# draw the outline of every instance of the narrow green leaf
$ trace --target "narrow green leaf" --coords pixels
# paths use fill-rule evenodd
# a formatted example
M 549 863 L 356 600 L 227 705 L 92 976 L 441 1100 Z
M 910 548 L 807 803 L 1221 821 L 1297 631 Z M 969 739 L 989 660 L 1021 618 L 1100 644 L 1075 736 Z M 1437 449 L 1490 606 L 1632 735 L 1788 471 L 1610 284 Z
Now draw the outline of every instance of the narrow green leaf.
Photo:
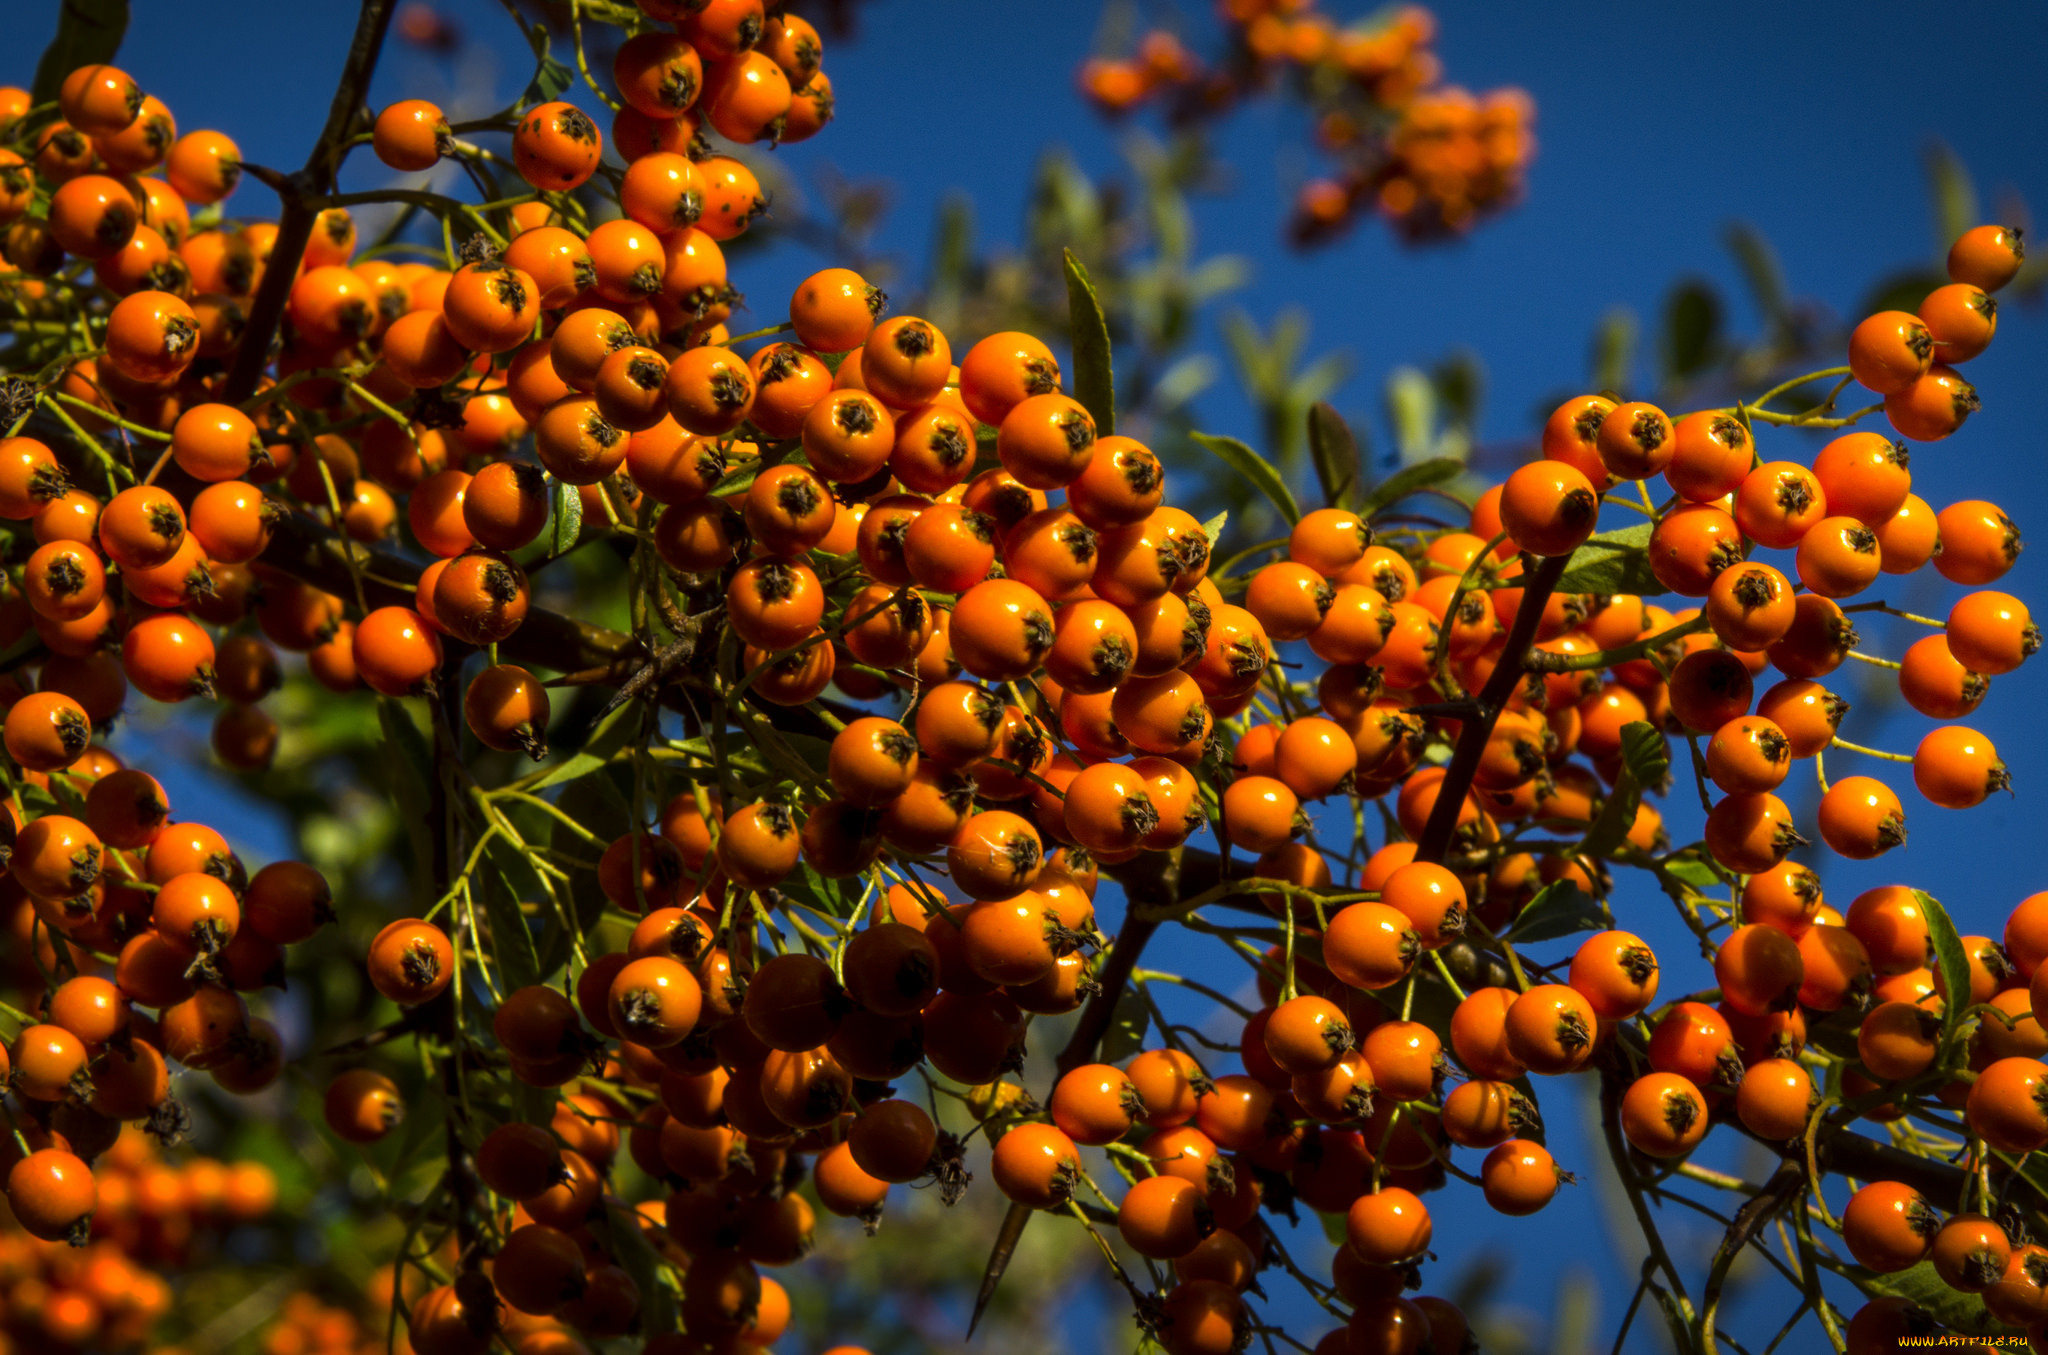
M 1464 474 L 1466 467 L 1462 461 L 1448 457 L 1426 460 L 1403 467 L 1371 490 L 1364 498 L 1360 510 L 1368 515 L 1374 514 L 1421 490 L 1454 480 Z
M 1623 763 L 1640 786 L 1653 787 L 1662 783 L 1669 771 L 1670 764 L 1668 744 L 1662 732 L 1647 722 L 1633 721 L 1624 725 L 1621 731 Z
M 1578 548 L 1556 586 L 1558 593 L 1599 594 L 1629 593 L 1645 596 L 1660 595 L 1668 591 L 1651 571 L 1647 550 L 1653 526 L 1647 522 L 1594 536 Z
M 395 794 L 403 811 L 424 815 L 430 788 L 433 782 L 433 760 L 425 738 L 402 700 L 392 697 L 378 697 L 378 716 L 387 744 L 399 755 L 387 763 L 393 774 Z
M 616 1263 L 632 1278 L 641 1297 L 643 1330 L 670 1331 L 677 1329 L 673 1291 L 661 1283 L 662 1262 L 643 1232 L 639 1217 L 623 1206 L 605 1208 L 601 1216 L 602 1237 Z
M 1141 1051 L 1149 1023 L 1149 1005 L 1137 984 L 1129 984 L 1119 995 L 1108 1026 L 1101 1039 L 1099 1057 L 1106 1063 L 1120 1063 Z
M 1447 424 L 1463 430 L 1477 426 L 1485 385 L 1485 371 L 1477 356 L 1469 350 L 1460 349 L 1438 364 L 1431 374 L 1432 383 Z
M 85 813 L 86 789 L 72 782 L 70 777 L 54 777 L 51 781 L 51 792 L 65 814 L 83 819 Z
M 1914 895 L 1926 921 L 1939 975 L 1949 999 L 1944 1003 L 1944 1029 L 1952 1032 L 1968 1002 L 1964 996 L 1971 990 L 1969 962 L 1956 929 L 1944 906 L 1932 896 L 1916 889 Z
M 1675 854 L 1665 859 L 1664 866 L 1666 873 L 1698 889 L 1710 889 L 1726 883 L 1709 864 L 1695 856 Z
M 1774 329 L 1784 325 L 1789 309 L 1788 290 L 1778 257 L 1766 238 L 1755 228 L 1744 222 L 1733 222 L 1725 229 L 1726 244 L 1737 260 L 1756 305 Z
M 931 292 L 944 305 L 955 305 L 970 285 L 976 260 L 974 243 L 975 225 L 972 198 L 964 193 L 953 192 L 940 206 L 934 231 Z
M 423 1158 L 430 1147 L 439 1150 L 446 1125 L 447 1100 L 441 1096 L 409 1097 L 388 1174 L 394 1181 Z
M 1602 319 L 1594 338 L 1592 353 L 1592 382 L 1596 390 L 1620 391 L 1626 387 L 1633 367 L 1638 328 L 1636 316 L 1624 306 L 1609 311 Z
M 1035 1212 L 1029 1206 L 1020 1202 L 1011 1202 L 990 1253 L 970 1316 L 968 1334 L 970 1338 L 997 1291 L 1024 1230 Z
M 576 753 L 548 770 L 530 789 L 534 792 L 583 777 L 602 766 L 634 735 L 641 710 L 637 703 L 629 703 L 620 707 L 600 721 Z
M 1643 787 L 1625 766 L 1581 843 L 1579 851 L 1587 855 L 1604 857 L 1616 850 L 1623 842 L 1634 823 L 1641 800 Z
M 1944 256 L 1951 243 L 1980 220 L 1977 194 L 1969 172 L 1952 148 L 1938 139 L 1927 144 L 1925 161 L 1933 203 L 1937 251 Z
M 566 64 L 550 55 L 541 61 L 532 85 L 533 91 L 542 101 L 556 99 L 569 90 L 574 82 L 574 74 Z
M 1318 401 L 1310 407 L 1308 415 L 1308 438 L 1314 464 L 1326 506 L 1348 507 L 1361 486 L 1361 460 L 1359 444 L 1351 428 L 1331 405 Z
M 1074 370 L 1072 377 L 1075 396 L 1095 420 L 1099 436 L 1109 436 L 1115 432 L 1115 398 L 1111 346 L 1106 319 L 1097 293 L 1086 270 L 1071 248 L 1064 252 Z
M 1241 477 L 1259 489 L 1290 525 L 1299 521 L 1301 514 L 1300 507 L 1280 476 L 1276 467 L 1261 457 L 1245 443 L 1231 438 L 1194 433 L 1193 439 L 1216 455 Z
M 1203 533 L 1210 543 L 1212 549 L 1220 542 L 1222 533 L 1227 523 L 1229 515 L 1228 510 L 1223 510 L 1202 524 Z
M 1886 276 L 1867 294 L 1859 313 L 1868 315 L 1887 310 L 1901 310 L 1911 313 L 1916 312 L 1928 293 L 1948 282 L 1946 274 L 1937 268 L 1916 267 Z
M 1561 880 L 1544 887 L 1519 914 L 1508 934 L 1508 939 L 1518 942 L 1532 942 L 1555 939 L 1580 932 L 1601 930 L 1611 925 L 1611 918 L 1601 903 L 1569 881 Z
M 389 776 L 394 801 L 406 831 L 415 865 L 414 886 L 425 900 L 432 901 L 439 887 L 427 877 L 428 864 L 433 859 L 432 794 L 435 772 L 427 742 L 402 699 L 380 696 L 377 701 L 378 719 L 388 751 L 383 760 Z
M 715 484 L 710 492 L 713 496 L 730 501 L 735 500 L 751 487 L 762 468 L 760 464 L 751 463 L 744 468 L 729 471 Z
M 531 1086 L 516 1077 L 510 1079 L 510 1099 L 514 1121 L 530 1124 L 546 1125 L 551 1121 L 557 1102 L 556 1089 Z
M 38 105 L 55 100 L 64 77 L 81 66 L 109 63 L 118 52 L 130 21 L 130 0 L 61 0 L 57 32 L 37 63 L 31 100 Z
M 1676 285 L 1666 300 L 1662 356 L 1667 380 L 1685 380 L 1711 365 L 1719 348 L 1722 317 L 1722 306 L 1717 292 L 1705 282 L 1693 278 Z
M 550 558 L 565 554 L 579 539 L 582 526 L 582 498 L 578 488 L 557 479 L 554 485 L 552 512 L 552 530 L 548 554 Z
M 1926 1311 L 1943 1330 L 1981 1336 L 2008 1330 L 1990 1314 L 1979 1295 L 1962 1293 L 1950 1287 L 1937 1273 L 1931 1261 L 1923 1261 L 1906 1270 L 1882 1274 L 1838 1262 L 1830 1265 L 1870 1297 L 1902 1297 Z
M 22 808 L 27 818 L 32 819 L 45 815 L 66 812 L 65 806 L 60 803 L 51 789 L 24 782 L 18 789 Z
M 845 882 L 820 875 L 807 865 L 802 865 L 798 871 L 785 878 L 778 887 L 797 900 L 828 916 L 839 919 L 850 918 L 860 894 L 845 887 Z
M 567 65 L 552 55 L 550 36 L 545 24 L 536 24 L 526 31 L 528 40 L 536 58 L 536 69 L 525 96 L 529 102 L 545 102 L 557 99 L 574 84 L 574 73 Z
M 521 900 L 542 898 L 540 879 L 524 856 L 502 838 L 493 838 L 484 851 L 494 876 L 482 890 L 485 912 L 491 931 L 492 953 L 512 989 L 539 983 L 542 976 L 542 957 L 535 943 L 532 927 L 520 908 Z
M 1424 373 L 1412 367 L 1396 368 L 1388 377 L 1384 392 L 1389 420 L 1394 430 L 1396 450 L 1402 463 L 1413 463 L 1428 459 L 1434 450 L 1438 405 L 1435 386 Z

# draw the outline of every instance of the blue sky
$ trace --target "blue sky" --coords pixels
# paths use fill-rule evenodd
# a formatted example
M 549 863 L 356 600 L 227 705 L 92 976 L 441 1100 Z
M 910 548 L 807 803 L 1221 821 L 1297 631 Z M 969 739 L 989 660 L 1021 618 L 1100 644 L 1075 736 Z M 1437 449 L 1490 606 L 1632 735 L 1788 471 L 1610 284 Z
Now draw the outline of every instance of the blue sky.
M 1469 347 L 1489 374 L 1482 438 L 1507 442 L 1530 435 L 1538 400 L 1585 380 L 1589 334 L 1611 307 L 1629 307 L 1650 327 L 1670 283 L 1689 274 L 1711 279 L 1733 303 L 1732 328 L 1750 334 L 1756 321 L 1721 239 L 1730 220 L 1748 221 L 1771 239 L 1795 294 L 1847 315 L 1878 276 L 1936 257 L 1922 156 L 1929 139 L 1945 140 L 1976 178 L 1987 220 L 2007 190 L 2048 204 L 2048 88 L 2038 79 L 2048 18 L 2035 4 L 1503 5 L 1454 0 L 1436 6 L 1448 78 L 1476 89 L 1518 83 L 1535 96 L 1539 147 L 1526 204 L 1452 246 L 1406 250 L 1370 223 L 1330 249 L 1294 255 L 1279 244 L 1284 204 L 1315 164 L 1299 113 L 1268 101 L 1239 114 L 1220 135 L 1234 190 L 1197 207 L 1200 251 L 1250 257 L 1254 282 L 1234 300 L 1262 322 L 1289 304 L 1306 308 L 1316 351 L 1343 349 L 1355 373 L 1334 399 L 1386 443 L 1377 394 L 1389 369 Z M 881 240 L 915 267 L 925 256 L 934 207 L 953 190 L 969 193 L 984 237 L 1014 238 L 1030 168 L 1046 149 L 1063 145 L 1091 172 L 1117 169 L 1117 135 L 1078 103 L 1071 78 L 1097 27 L 1097 0 L 942 6 L 883 0 L 862 7 L 858 41 L 827 48 L 840 117 L 816 140 L 778 152 L 795 175 L 888 180 L 895 203 Z M 199 21 L 186 7 L 141 5 L 120 62 L 171 106 L 182 128 L 221 127 L 260 163 L 295 168 L 322 121 L 353 15 L 333 0 L 318 6 L 235 6 L 232 23 Z M 2029 841 L 2042 819 L 2032 797 L 2048 782 L 2048 731 L 2032 713 L 2039 672 L 2002 677 L 1973 722 L 1997 742 L 2021 792 L 1961 815 L 1925 805 L 1898 776 L 1913 839 L 1880 863 L 1822 865 L 1829 898 L 1838 908 L 1873 884 L 1908 881 L 1948 900 L 1963 931 L 1996 935 L 2011 904 L 2048 883 Z M 1996 345 L 1968 369 L 1986 404 L 1958 438 L 1915 451 L 1915 490 L 1937 507 L 1960 498 L 1991 497 L 2044 541 L 1999 586 L 2025 597 L 2047 597 L 2048 491 L 2042 454 L 2048 411 L 2048 332 L 2037 307 L 2006 307 Z M 1561 1278 L 1579 1271 L 1602 1278 L 1596 1326 L 1604 1350 L 1628 1296 L 1635 1254 L 1610 1242 L 1574 1086 L 1546 1099 L 1558 1158 L 1585 1182 L 1536 1219 L 1504 1221 L 1474 1207 L 1464 1189 L 1434 1197 L 1446 1283 L 1470 1244 L 1513 1249 L 1507 1296 L 1547 1320 Z M 452 62 L 392 44 L 371 101 L 472 92 L 464 110 L 500 104 L 526 82 L 531 62 L 495 3 L 447 5 L 472 41 Z M 1665 953 L 1667 992 L 1711 984 L 1653 888 L 1625 881 L 1615 912 Z M 738 281 L 772 321 L 773 300 L 826 260 L 791 246 L 756 255 Z M 1864 705 L 1843 732 L 1857 741 L 1909 752 L 1929 722 L 1873 710 L 1854 673 L 1841 689 Z M 1252 438 L 1249 412 L 1224 384 L 1200 406 L 1207 429 Z M 1754 1350 L 1767 1340 L 1791 1302 L 1735 1306 L 1732 1330 Z M 1869 594 L 1941 615 L 1960 590 L 1918 579 Z M 23 61 L 44 42 L 57 5 L 40 2 L 9 27 Z M 1697 1274 L 1712 1235 L 1677 1217 Z M 231 205 L 242 213 L 268 210 L 265 190 L 249 182 Z M 1715 1165 L 1767 1172 L 1721 1145 L 1706 1152 Z M 1906 639 L 1870 626 L 1871 647 L 1897 655 Z M 1321 1330 L 1313 1307 L 1282 1306 L 1308 1335 Z M 1214 953 L 1179 947 L 1160 960 L 1205 964 Z M 1661 1336 L 1642 1326 L 1627 1349 L 1661 1350 Z M 1198 42 L 1211 21 L 1194 3 L 1186 27 Z M 1838 753 L 1831 775 L 1873 769 Z M 1674 797 L 1674 833 L 1688 834 L 1683 795 Z M 1776 447 L 1806 458 L 1813 449 L 1785 438 Z

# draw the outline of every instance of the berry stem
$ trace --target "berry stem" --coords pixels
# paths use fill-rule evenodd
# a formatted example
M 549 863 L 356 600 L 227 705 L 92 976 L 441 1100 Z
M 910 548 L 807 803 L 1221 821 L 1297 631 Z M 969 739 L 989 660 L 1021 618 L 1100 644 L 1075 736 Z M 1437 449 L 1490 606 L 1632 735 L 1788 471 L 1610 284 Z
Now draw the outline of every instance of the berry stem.
M 1859 745 L 1845 740 L 1837 736 L 1833 740 L 1830 746 L 1893 762 L 1911 764 L 1914 760 L 1912 756 L 1888 752 Z
M 1869 612 L 1877 612 L 1913 622 L 1917 624 L 1937 629 L 1945 629 L 1946 625 L 1944 621 L 1895 608 L 1882 601 L 1873 601 L 1846 606 L 1841 609 L 1845 614 Z
M 1821 369 L 1794 377 L 1772 388 L 1754 400 L 1737 406 L 1737 410 L 1745 410 L 1753 415 L 1760 413 L 1777 397 L 1803 385 L 1830 378 L 1851 376 L 1851 369 L 1846 366 Z

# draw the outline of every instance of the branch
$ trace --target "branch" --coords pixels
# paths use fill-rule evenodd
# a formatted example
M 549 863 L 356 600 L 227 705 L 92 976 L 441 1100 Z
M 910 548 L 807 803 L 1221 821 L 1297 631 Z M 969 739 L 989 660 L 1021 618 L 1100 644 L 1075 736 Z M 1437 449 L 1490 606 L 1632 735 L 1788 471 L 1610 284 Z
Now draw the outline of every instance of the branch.
M 1769 1182 L 1741 1206 L 1730 1223 L 1712 1263 L 1703 1298 L 1700 1340 L 1707 1355 L 1715 1355 L 1718 1350 L 1715 1329 L 1718 1307 L 1728 1273 L 1735 1259 L 1764 1225 L 1802 1191 L 1806 1184 L 1804 1166 L 1798 1155 L 1785 1157 Z
M 1557 582 L 1565 570 L 1569 556 L 1548 557 L 1528 572 L 1524 592 L 1501 656 L 1477 700 L 1478 714 L 1462 723 L 1457 745 L 1417 848 L 1416 860 L 1440 863 L 1450 843 L 1461 810 L 1498 717 L 1522 677 L 1536 629 Z
M 479 1270 L 483 1259 L 478 1247 L 479 1180 L 463 1135 L 467 1102 L 462 1082 L 468 1051 L 461 1021 L 462 985 L 458 980 L 436 998 L 434 1019 L 446 1049 L 440 1072 L 446 1107 L 444 1140 L 447 1163 L 445 1179 L 450 1189 L 461 1271 L 465 1277 Z M 429 793 L 430 872 L 436 896 L 445 896 L 451 884 L 459 848 L 460 822 L 450 784 L 451 772 L 459 762 L 459 753 L 446 712 L 438 712 L 433 722 L 434 756 Z M 450 929 L 455 943 L 454 963 L 461 966 L 463 934 L 459 919 Z M 443 697 L 460 705 L 452 688 Z
M 1856 1133 L 1844 1126 L 1826 1128 L 1815 1144 L 1816 1159 L 1821 1171 L 1866 1181 L 1890 1179 L 1910 1186 L 1931 1198 L 1954 1199 L 1970 1173 L 1947 1162 L 1916 1155 Z M 1768 1145 L 1782 1150 L 1782 1143 Z
M 1184 853 L 1146 853 L 1133 860 L 1127 873 L 1117 877 L 1126 890 L 1128 908 L 1098 980 L 1100 987 L 1089 1000 L 1055 1065 L 1060 1076 L 1092 1061 L 1143 950 L 1160 925 L 1157 919 L 1140 910 L 1139 904 L 1170 904 L 1178 898 L 1184 885 Z M 967 1329 L 970 1338 L 991 1302 L 1033 1212 L 1028 1206 L 1013 1203 L 1007 1212 L 987 1264 Z M 1205 874 L 1216 870 L 1216 858 L 1210 856 L 1206 862 L 1197 862 L 1197 870 Z
M 363 587 L 369 606 L 414 606 L 414 586 L 422 570 L 402 557 L 366 548 L 337 534 L 306 515 L 294 513 L 279 520 L 259 563 L 341 596 L 353 595 L 348 558 L 352 552 L 364 574 Z M 638 643 L 632 636 L 593 625 L 545 608 L 531 608 L 518 630 L 500 645 L 501 654 L 560 671 L 609 666 L 638 652 Z
M 1532 673 L 1553 674 L 1604 669 L 1628 661 L 1643 658 L 1657 650 L 1707 629 L 1709 624 L 1703 615 L 1616 648 L 1586 654 L 1570 655 L 1549 651 L 1532 651 L 1525 658 L 1524 668 Z
M 269 353 L 320 208 L 316 199 L 332 190 L 340 157 L 360 114 L 397 0 L 363 0 L 355 34 L 324 127 L 302 170 L 275 184 L 282 205 L 275 241 L 251 306 L 245 331 L 220 399 L 227 404 L 240 405 L 253 393 L 269 358 Z
M 1636 1219 L 1648 1250 L 1648 1263 L 1663 1271 L 1671 1285 L 1670 1299 L 1675 1335 L 1690 1327 L 1697 1320 L 1681 1276 L 1662 1239 L 1643 1193 L 1644 1186 L 1636 1171 L 1620 1131 L 1620 1117 L 1623 1073 L 1607 1066 L 1600 1071 L 1600 1123 L 1607 1151 Z

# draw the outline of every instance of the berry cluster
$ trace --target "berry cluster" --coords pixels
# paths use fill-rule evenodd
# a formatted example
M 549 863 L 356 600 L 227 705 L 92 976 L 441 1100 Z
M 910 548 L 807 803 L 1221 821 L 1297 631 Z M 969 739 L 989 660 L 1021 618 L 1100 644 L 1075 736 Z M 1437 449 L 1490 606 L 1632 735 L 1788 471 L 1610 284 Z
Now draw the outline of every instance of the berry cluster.
M 1535 1076 L 1598 1075 L 1608 1152 L 1646 1220 L 1679 1173 L 1754 1195 L 1750 1231 L 1795 1200 L 1803 1263 L 1868 1278 L 1922 1263 L 1994 1322 L 2042 1330 L 2048 1269 L 2009 1204 L 2048 1137 L 2048 1037 L 2032 1014 L 2048 943 L 2048 894 L 2019 905 L 1997 945 L 1905 885 L 1830 910 L 1779 787 L 1811 759 L 1825 846 L 1861 860 L 1904 842 L 1903 802 L 1877 777 L 1825 778 L 1826 752 L 1909 763 L 1928 802 L 1968 808 L 2010 780 L 1987 739 L 1944 725 L 1908 757 L 1846 743 L 1828 675 L 1851 657 L 1891 669 L 1915 711 L 1960 720 L 2040 645 L 2023 602 L 1975 590 L 1939 621 L 1848 598 L 1921 566 L 1980 591 L 2013 565 L 2020 535 L 1995 506 L 1914 498 L 1904 445 L 1852 426 L 1881 413 L 1911 442 L 1946 439 L 1978 404 L 1956 367 L 1984 350 L 2022 251 L 2016 230 L 1972 230 L 1920 311 L 1865 320 L 1842 367 L 1792 378 L 1754 401 L 1677 415 L 1604 392 L 1571 399 L 1543 427 L 1539 456 L 1449 520 L 1395 512 L 1421 480 L 1361 491 L 1313 416 L 1324 502 L 1304 513 L 1279 472 L 1242 444 L 1199 438 L 1290 524 L 1286 538 L 1219 555 L 1223 526 L 1170 505 L 1160 457 L 1116 428 L 1108 331 L 1085 269 L 1068 256 L 1072 357 L 1019 330 L 952 338 L 844 267 L 806 277 L 781 324 L 737 336 L 723 251 L 766 204 L 746 165 L 707 141 L 799 140 L 831 111 L 815 32 L 754 0 L 641 0 L 614 63 L 616 168 L 592 119 L 543 79 L 504 115 L 456 127 L 420 100 L 334 126 L 307 174 L 276 178 L 282 218 L 227 230 L 214 208 L 244 168 L 224 137 L 175 130 L 119 70 L 84 67 L 49 108 L 6 94 L 10 336 L 0 507 L 11 554 L 5 619 L 9 917 L 23 994 L 6 1051 L 9 1204 L 26 1233 L 156 1259 L 178 1245 L 119 1126 L 179 1131 L 173 1063 L 244 1094 L 279 1082 L 286 1051 L 246 1003 L 336 911 L 320 873 L 290 861 L 247 875 L 219 832 L 171 819 L 162 785 L 95 743 L 135 689 L 162 704 L 217 696 L 214 748 L 230 768 L 269 766 L 279 731 L 261 707 L 289 662 L 339 694 L 367 686 L 419 840 L 417 906 L 343 903 L 386 1023 L 309 1059 L 331 1137 L 387 1167 L 408 1229 L 357 1314 L 300 1296 L 266 1338 L 278 1349 L 360 1349 L 399 1327 L 417 1355 L 567 1355 L 633 1336 L 653 1355 L 758 1353 L 792 1324 L 788 1288 L 823 1212 L 875 1227 L 896 1185 L 962 1198 L 977 1130 L 1010 1215 L 984 1293 L 1034 1213 L 1064 1215 L 1099 1243 L 1141 1326 L 1170 1355 L 1226 1355 L 1281 1332 L 1254 1303 L 1282 1272 L 1338 1321 L 1318 1355 L 1464 1350 L 1467 1317 L 1420 1289 L 1434 1236 L 1426 1195 L 1462 1182 L 1505 1216 L 1538 1212 L 1570 1178 L 1546 1146 Z M 1346 35 L 1304 10 L 1232 9 L 1243 81 L 1283 57 L 1391 124 L 1356 182 L 1415 230 L 1467 222 L 1525 152 L 1519 105 L 1498 125 L 1434 83 L 1424 16 Z M 1652 876 L 1712 966 L 1712 986 L 1678 994 L 1643 937 L 1616 927 L 1623 869 Z M 457 158 L 492 198 L 483 207 L 419 189 L 334 193 L 331 167 L 355 144 L 407 172 Z M 1762 1187 L 1683 1162 L 1717 1123 L 1788 1151 Z M 359 253 L 348 206 L 390 200 L 439 217 L 440 248 L 398 239 Z M 1149 938 L 1172 925 L 1221 944 L 1227 977 L 1138 968 Z M 1690 747 L 1704 840 L 1674 846 L 1664 823 L 1674 736 Z M 1710 1332 L 1726 1264 L 1695 1308 L 1661 1243 L 1643 1284 Z M 1297 1262 L 1277 1218 L 1323 1213 L 1346 1239 L 1329 1264 Z M 1036 1022 L 1073 1018 L 1043 1102 L 1022 1085 Z M 1933 629 L 1896 662 L 1856 649 L 1863 612 Z M 100 1349 L 76 1301 L 39 1310 L 50 1341 Z M 1760 440 L 1831 432 L 1813 460 L 1761 460 Z M 1201 1029 L 1169 1022 L 1155 992 L 1169 985 L 1210 1005 Z M 1884 1299 L 1849 1325 L 1909 1331 L 1923 1315 Z M 1826 1173 L 1872 1183 L 1833 1213 Z M 1853 1128 L 1918 1119 L 1890 1146 Z M 1882 402 L 1836 415 L 1852 382 Z M 1976 1208 L 1940 1224 L 1928 1195 Z M 1831 1226 L 1860 1270 L 1813 1240 Z M 188 1181 L 188 1226 L 214 1196 Z
M 1437 22 L 1427 9 L 1412 4 L 1342 27 L 1314 9 L 1313 0 L 1227 0 L 1219 9 L 1226 31 L 1222 53 L 1206 64 L 1165 28 L 1146 31 L 1129 57 L 1089 59 L 1080 70 L 1081 90 L 1104 112 L 1122 115 L 1148 102 L 1161 101 L 1176 123 L 1198 123 L 1216 118 L 1283 78 L 1314 115 L 1314 142 L 1338 167 L 1301 186 L 1290 231 L 1298 244 L 1327 240 L 1349 227 L 1361 211 L 1375 211 L 1410 242 L 1461 234 L 1520 198 L 1524 171 L 1534 155 L 1534 105 L 1525 92 L 1510 88 L 1475 96 L 1462 88 L 1440 84 L 1441 62 L 1431 49 Z
M 75 1179 L 43 1167 L 17 1193 L 10 1185 L 9 1208 L 0 1221 L 0 1336 L 13 1350 L 131 1350 L 143 1348 L 155 1324 L 170 1310 L 174 1296 L 166 1277 L 213 1260 L 227 1231 L 263 1221 L 274 1209 L 278 1187 L 270 1170 L 255 1162 L 224 1163 L 199 1156 L 169 1164 L 141 1131 L 114 1122 L 95 1128 L 82 1125 L 74 1115 L 51 1129 L 30 1128 L 29 1143 L 40 1146 L 24 1160 L 12 1139 L 0 1145 L 0 1166 L 67 1153 L 62 1130 L 97 1137 L 80 1151 L 95 1157 L 99 1204 L 90 1221 L 91 1241 L 76 1249 L 37 1231 L 37 1219 L 46 1220 Z
M 332 915 L 326 882 L 300 862 L 278 861 L 249 876 L 218 831 L 197 822 L 171 822 L 168 801 L 158 781 L 87 740 L 92 726 L 78 700 L 48 689 L 17 698 L 7 713 L 6 746 L 17 778 L 5 825 L 13 840 L 7 875 L 0 887 L 16 952 L 24 1006 L 7 1008 L 20 1024 L 0 1059 L 10 1098 L 3 1105 L 13 1129 L 6 1189 L 19 1225 L 37 1238 L 85 1243 L 110 1202 L 103 1179 L 96 1194 L 94 1160 L 114 1145 L 124 1122 L 141 1122 L 167 1144 L 184 1136 L 190 1116 L 171 1092 L 171 1063 L 206 1072 L 222 1091 L 247 1096 L 273 1085 L 284 1069 L 284 1049 L 275 1025 L 250 1014 L 246 996 L 283 983 L 286 946 L 307 941 Z M 117 665 L 112 672 L 116 708 L 124 692 Z M 80 735 L 79 748 L 65 752 L 66 731 Z

